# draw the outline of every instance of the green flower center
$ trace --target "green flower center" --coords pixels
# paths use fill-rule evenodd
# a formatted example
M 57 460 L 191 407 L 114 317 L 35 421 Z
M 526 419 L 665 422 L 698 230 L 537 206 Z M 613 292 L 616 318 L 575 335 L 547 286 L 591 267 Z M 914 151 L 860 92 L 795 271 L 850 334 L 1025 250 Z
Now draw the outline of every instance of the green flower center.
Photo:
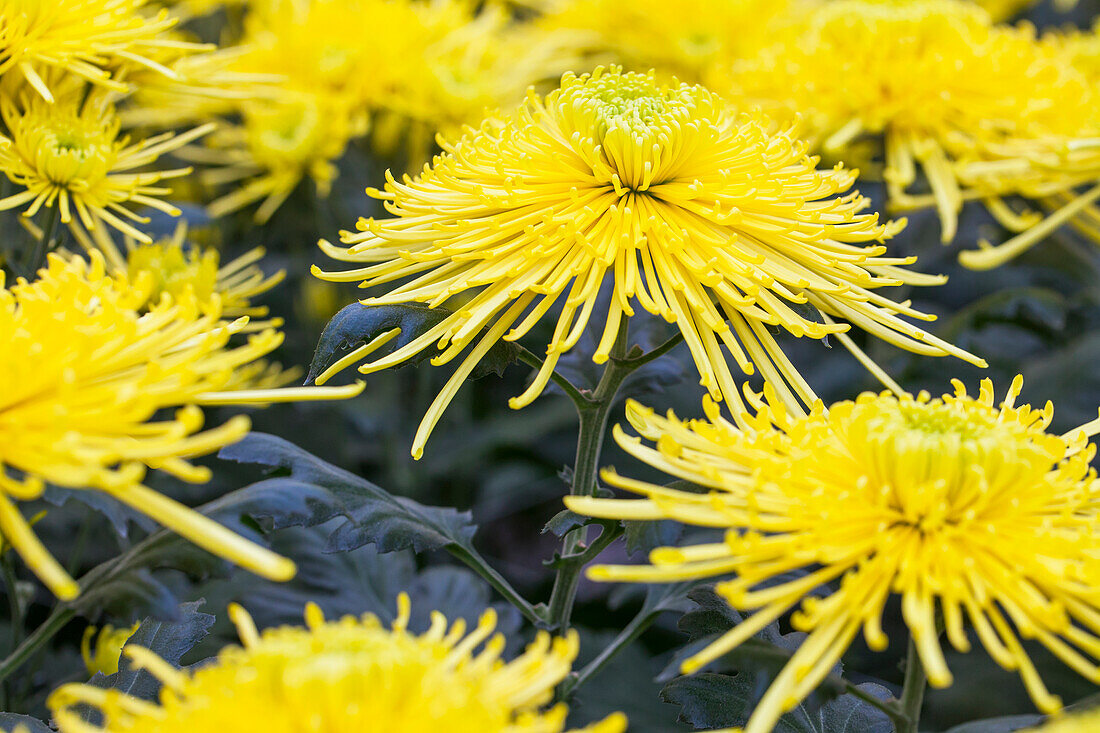
M 150 302 L 157 302 L 164 293 L 178 299 L 189 287 L 195 296 L 205 302 L 216 292 L 219 260 L 218 252 L 212 250 L 204 251 L 193 249 L 186 251 L 176 245 L 155 243 L 137 247 L 131 251 L 128 257 L 128 270 L 130 278 L 136 278 L 142 271 L 152 277 L 154 285 L 150 295 Z
M 956 437 L 961 441 L 973 441 L 989 436 L 991 432 L 991 424 L 971 412 L 965 413 L 939 402 L 919 404 L 911 403 L 899 405 L 899 415 L 905 428 L 931 439 L 941 439 L 950 436 Z
M 605 181 L 621 194 L 627 191 L 643 192 L 666 181 L 670 171 L 676 169 L 681 155 L 707 144 L 714 137 L 719 116 L 718 101 L 710 92 L 698 86 L 678 85 L 662 86 L 652 74 L 624 73 L 614 67 L 611 71 L 598 70 L 589 76 L 563 78 L 561 90 L 548 98 L 548 103 L 557 109 L 562 132 L 573 141 L 579 154 L 589 162 L 597 179 Z

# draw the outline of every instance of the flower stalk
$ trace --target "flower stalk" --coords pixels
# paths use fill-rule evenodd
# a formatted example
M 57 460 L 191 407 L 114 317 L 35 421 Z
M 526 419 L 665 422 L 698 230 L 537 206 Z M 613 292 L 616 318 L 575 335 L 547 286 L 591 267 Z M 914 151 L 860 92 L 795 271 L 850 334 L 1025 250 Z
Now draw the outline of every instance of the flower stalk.
M 903 687 L 898 703 L 903 719 L 896 722 L 898 733 L 918 733 L 920 716 L 927 680 L 915 643 L 911 636 L 909 643 Z
M 45 264 L 47 254 L 57 247 L 57 230 L 60 219 L 60 210 L 58 206 L 47 207 L 45 223 L 40 236 L 31 251 L 24 267 L 27 277 L 33 278 L 35 273 Z
M 579 429 L 577 450 L 570 493 L 575 496 L 594 496 L 596 491 L 600 457 L 609 415 L 619 388 L 635 367 L 626 357 L 628 322 L 625 318 L 620 324 L 616 339 L 598 385 L 583 402 L 574 400 L 579 415 Z M 552 630 L 563 630 L 568 628 L 583 564 L 589 560 L 588 553 L 581 552 L 588 546 L 588 526 L 583 526 L 567 532 L 563 541 L 561 558 L 547 610 L 547 623 Z M 605 528 L 601 539 L 608 535 L 609 529 Z

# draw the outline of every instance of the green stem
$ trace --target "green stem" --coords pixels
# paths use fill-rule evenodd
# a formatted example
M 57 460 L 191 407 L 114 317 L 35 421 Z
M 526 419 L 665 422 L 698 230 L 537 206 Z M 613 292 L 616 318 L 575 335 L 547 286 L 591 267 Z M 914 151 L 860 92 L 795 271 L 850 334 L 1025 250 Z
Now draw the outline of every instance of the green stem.
M 0 681 L 5 680 L 43 647 L 75 617 L 76 611 L 67 605 L 59 604 L 42 625 L 37 628 L 10 654 L 0 662 Z
M 640 356 L 626 360 L 625 365 L 632 370 L 637 369 L 662 356 L 670 351 L 684 341 L 683 331 L 679 331 L 663 343 L 652 350 Z
M 907 655 L 904 681 L 902 692 L 898 702 L 898 709 L 905 719 L 897 727 L 898 733 L 917 733 L 927 679 L 914 641 L 911 636 Z
M 10 552 L 5 551 L 0 556 L 0 570 L 2 570 L 5 585 L 8 595 L 9 608 L 12 627 L 11 632 L 11 642 L 9 650 L 14 650 L 22 640 L 24 630 L 23 621 L 24 617 L 19 598 L 16 575 Z
M 660 613 L 643 608 L 621 631 L 611 643 L 577 673 L 565 681 L 559 699 L 567 700 L 583 685 L 592 677 L 599 673 L 617 654 L 636 640 L 656 620 Z
M 10 551 L 3 551 L 0 555 L 0 563 L 8 596 L 11 627 L 11 638 L 8 650 L 10 652 L 16 649 L 22 640 L 25 632 L 23 610 L 19 598 L 17 579 Z M 12 704 L 14 697 L 11 680 L 5 679 L 0 687 L 3 694 L 4 710 L 14 709 Z
M 510 583 L 494 569 L 472 548 L 468 549 L 457 545 L 452 545 L 447 548 L 449 552 L 481 576 L 510 603 L 519 610 L 524 617 L 533 624 L 542 624 L 546 622 L 530 603 L 512 587 Z
M 45 262 L 47 254 L 55 248 L 55 238 L 60 220 L 59 205 L 54 205 L 47 208 L 46 219 L 42 234 L 31 251 L 30 256 L 23 269 L 28 273 L 28 277 L 32 277 Z
M 901 730 L 905 724 L 906 718 L 898 712 L 895 700 L 884 701 L 861 689 L 855 684 L 844 679 L 842 682 L 844 694 L 849 694 L 874 707 L 886 714 L 891 720 L 897 730 Z
M 628 319 L 623 319 L 609 359 L 596 389 L 583 402 L 575 400 L 580 422 L 571 493 L 576 496 L 593 496 L 597 487 L 600 455 L 609 415 L 620 386 L 633 369 L 624 358 L 626 354 Z M 560 632 L 569 627 L 581 571 L 589 554 L 582 552 L 587 546 L 588 526 L 571 530 L 564 538 L 556 576 L 547 611 L 547 621 L 551 629 Z
M 558 385 L 577 406 L 589 404 L 590 399 L 568 380 L 557 372 L 553 371 L 550 376 L 551 381 Z M 544 361 L 532 352 L 519 344 L 514 344 L 518 349 L 518 359 L 524 363 L 538 370 L 543 366 Z
M 9 677 L 53 639 L 77 614 L 77 605 L 85 601 L 95 587 L 102 582 L 108 581 L 127 571 L 129 562 L 169 536 L 167 530 L 160 530 L 147 537 L 120 555 L 101 564 L 89 571 L 79 579 L 80 595 L 75 599 L 58 603 L 44 622 L 39 626 L 0 662 L 0 682 L 6 681 Z

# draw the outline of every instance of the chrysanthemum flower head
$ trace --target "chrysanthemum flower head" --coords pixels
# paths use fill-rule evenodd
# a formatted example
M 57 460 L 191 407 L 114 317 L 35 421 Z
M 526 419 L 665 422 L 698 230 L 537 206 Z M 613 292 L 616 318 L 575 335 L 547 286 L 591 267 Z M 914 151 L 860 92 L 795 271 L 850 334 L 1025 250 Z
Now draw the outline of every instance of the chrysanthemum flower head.
M 965 199 L 977 197 L 954 169 L 954 162 L 1010 135 L 1019 135 L 1060 112 L 1061 103 L 1080 91 L 1038 44 L 1032 27 L 995 26 L 989 15 L 976 4 L 962 0 L 845 0 L 824 3 L 773 45 L 752 58 L 734 64 L 732 78 L 721 82 L 768 108 L 804 115 L 807 130 L 827 153 L 842 154 L 868 136 L 881 136 L 884 149 L 884 174 L 892 204 L 906 209 L 933 205 L 939 210 L 945 243 L 954 239 L 958 213 Z M 912 193 L 919 169 L 925 174 L 932 194 Z M 990 209 L 996 214 L 1008 208 L 997 204 Z
M 750 56 L 765 43 L 776 25 L 783 24 L 787 18 L 806 11 L 815 3 L 786 0 L 686 0 L 676 3 L 646 0 L 626 4 L 612 0 L 552 0 L 546 3 L 545 16 L 537 22 L 541 27 L 554 30 L 568 30 L 578 35 L 577 43 L 595 54 L 609 54 L 628 69 L 643 71 L 654 68 L 692 82 L 704 82 L 709 69 L 715 65 Z
M 429 157 L 430 145 L 439 134 L 449 137 L 460 135 L 463 126 L 479 122 L 488 110 L 513 107 L 523 100 L 529 86 L 558 79 L 564 71 L 585 65 L 576 34 L 568 29 L 551 29 L 516 20 L 511 9 L 499 3 L 487 3 L 479 7 L 463 0 L 434 3 L 411 3 L 417 19 L 407 43 L 417 51 L 405 53 L 403 62 L 391 71 L 390 87 L 378 87 L 372 105 L 383 118 L 372 137 L 372 145 L 384 152 L 395 151 L 397 141 L 405 141 L 410 169 L 419 168 Z
M 216 248 L 187 242 L 188 227 L 182 220 L 172 235 L 145 245 L 127 239 L 126 256 L 119 261 L 132 282 L 144 277 L 151 278 L 148 303 L 156 304 L 166 295 L 174 299 L 192 296 L 205 303 L 218 298 L 223 316 L 228 318 L 267 316 L 269 308 L 253 303 L 254 298 L 272 289 L 285 278 L 285 271 L 281 270 L 269 276 L 256 264 L 265 256 L 265 250 L 258 246 L 222 265 L 220 252 Z M 280 320 L 262 322 L 262 327 L 282 325 Z M 250 322 L 253 331 L 257 323 Z
M 252 335 L 240 346 L 230 346 L 229 339 L 247 326 L 247 319 L 224 321 L 217 296 L 202 304 L 191 293 L 149 304 L 151 280 L 146 274 L 131 283 L 124 274 L 108 275 L 102 257 L 94 253 L 91 261 L 53 256 L 34 282 L 20 281 L 0 291 L 0 335 L 5 347 L 0 366 L 0 468 L 0 532 L 54 593 L 66 599 L 76 594 L 76 584 L 41 545 L 12 501 L 38 499 L 47 483 L 71 489 L 100 491 L 147 515 L 203 547 L 270 578 L 283 579 L 293 576 L 294 564 L 247 541 L 214 522 L 143 485 L 147 468 L 159 469 L 193 483 L 209 480 L 209 470 L 188 461 L 240 439 L 249 431 L 249 419 L 239 415 L 219 427 L 203 431 L 204 416 L 197 404 L 228 404 L 348 396 L 359 389 L 327 394 L 300 390 L 225 392 L 237 378 L 237 369 L 247 368 L 281 344 L 282 335 L 271 329 Z M 174 408 L 175 414 L 156 419 L 158 411 Z
M 821 682 L 860 632 L 873 650 L 886 649 L 882 610 L 891 594 L 900 596 L 903 615 L 931 685 L 942 688 L 953 682 L 938 638 L 937 616 L 952 647 L 964 653 L 971 648 L 968 625 L 991 657 L 1006 669 L 1018 671 L 1035 704 L 1047 713 L 1061 707 L 1060 699 L 1048 692 L 1019 639 L 1033 639 L 1087 679 L 1098 681 L 1100 550 L 1097 533 L 1100 484 L 1089 464 L 1096 451 L 1087 436 L 1100 430 L 1100 419 L 1062 436 L 1047 432 L 1054 408 L 1015 404 L 1023 382 L 1018 376 L 999 404 L 987 379 L 975 398 L 956 380 L 955 392 L 934 400 L 928 395 L 863 394 L 856 401 L 816 407 L 808 417 L 793 416 L 769 396 L 738 428 L 707 405 L 708 419 L 685 422 L 630 403 L 628 417 L 647 444 L 616 429 L 619 445 L 641 460 L 709 490 L 701 494 L 663 487 L 605 472 L 605 481 L 645 497 L 635 500 L 567 497 L 568 507 L 591 516 L 637 520 L 672 519 L 695 525 L 730 529 L 721 543 L 654 549 L 648 566 L 598 566 L 589 575 L 600 580 L 659 582 L 733 574 L 715 588 L 734 608 L 750 613 L 746 620 L 683 664 L 689 674 L 729 651 L 790 610 L 793 627 L 810 634 L 769 688 L 745 729 L 749 733 L 768 731 Z M 825 598 L 808 595 L 827 583 L 833 589 Z
M 3 0 L 0 4 L 0 74 L 16 73 L 22 76 L 46 102 L 54 102 L 54 92 L 44 77 L 50 72 L 63 72 L 100 86 L 124 91 L 129 87 L 115 76 L 120 66 L 144 68 L 171 76 L 172 72 L 154 59 L 157 53 L 169 49 L 176 53 L 207 48 L 200 44 L 189 43 L 169 36 L 168 32 L 177 22 L 164 9 L 155 14 L 144 12 L 145 0 Z
M 203 179 L 212 184 L 238 186 L 211 203 L 210 212 L 217 217 L 261 201 L 255 217 L 258 222 L 267 221 L 304 178 L 312 179 L 322 196 L 327 194 L 336 175 L 335 161 L 341 156 L 350 140 L 367 132 L 369 103 L 379 89 L 392 93 L 391 67 L 414 55 L 414 46 L 402 45 L 418 19 L 410 2 L 321 0 L 305 3 L 282 0 L 250 6 L 239 52 L 227 71 L 246 76 L 268 75 L 274 83 L 257 89 L 256 99 L 243 99 L 237 107 L 241 120 L 240 125 L 228 125 L 208 140 L 211 150 L 187 151 L 194 160 L 223 165 L 207 172 Z
M 361 281 L 364 288 L 408 279 L 385 294 L 364 300 L 365 305 L 421 302 L 435 308 L 461 292 L 477 291 L 467 304 L 423 335 L 360 370 L 369 372 L 393 366 L 436 344 L 442 350 L 432 363 L 446 363 L 471 348 L 425 417 L 412 449 L 416 456 L 452 395 L 495 341 L 520 339 L 555 306 L 556 324 L 543 366 L 529 388 L 510 404 L 519 409 L 540 395 L 561 355 L 573 348 L 594 317 L 602 334 L 592 359 L 606 362 L 621 325 L 639 307 L 674 323 L 683 333 L 705 386 L 714 398 L 740 403 L 739 389 L 727 362 L 727 351 L 746 375 L 758 369 L 792 408 L 815 401 L 813 391 L 784 354 L 768 327 L 777 326 L 796 336 L 819 338 L 832 334 L 869 364 L 845 333 L 852 324 L 913 352 L 977 359 L 898 317 L 931 318 L 873 292 L 885 285 L 938 283 L 943 280 L 906 271 L 913 259 L 886 257 L 883 243 L 905 225 L 862 212 L 870 203 L 850 188 L 857 174 L 842 167 L 820 171 L 797 136 L 757 114 L 735 114 L 719 97 L 699 86 L 659 84 L 653 76 L 612 70 L 562 78 L 561 88 L 542 99 L 533 93 L 514 113 L 492 117 L 457 140 L 441 140 L 444 150 L 417 178 L 389 179 L 384 191 L 370 190 L 394 217 L 359 220 L 356 232 L 341 233 L 346 249 L 321 242 L 327 255 L 362 266 L 345 272 L 313 271 L 325 280 Z M 597 296 L 606 282 L 614 289 L 606 312 L 595 314 Z
M 1060 70 L 1060 84 L 1050 84 L 1054 99 L 1038 97 L 1030 105 L 1036 109 L 1027 116 L 1033 123 L 1001 140 L 994 141 L 959 162 L 955 172 L 975 196 L 996 200 L 1009 193 L 1024 197 L 1049 214 L 1045 217 L 1031 210 L 1019 214 L 1003 205 L 990 210 L 996 214 L 1000 208 L 1008 213 L 999 217 L 1007 228 L 1020 233 L 996 247 L 979 240 L 979 249 L 960 252 L 960 262 L 971 269 L 989 269 L 1007 262 L 1046 238 L 1052 232 L 1067 223 L 1092 240 L 1100 243 L 1100 184 L 1100 116 L 1097 112 L 1100 89 L 1100 36 L 1096 27 L 1088 31 L 1055 31 L 1042 36 L 1039 44 L 1047 66 Z
M 258 632 L 247 612 L 235 605 L 229 607 L 244 646 L 228 646 L 211 662 L 191 670 L 177 670 L 148 650 L 132 647 L 125 650 L 132 663 L 149 671 L 166 685 L 158 705 L 83 684 L 64 685 L 48 701 L 64 733 L 103 731 L 122 733 L 217 730 L 231 725 L 236 730 L 282 733 L 310 730 L 331 732 L 381 730 L 409 733 L 562 733 L 568 708 L 563 703 L 544 710 L 556 686 L 568 673 L 579 646 L 575 632 L 555 640 L 542 631 L 526 651 L 507 663 L 500 659 L 506 642 L 495 630 L 496 614 L 488 609 L 469 633 L 462 619 L 451 624 L 436 611 L 430 628 L 421 636 L 408 631 L 409 601 L 403 593 L 399 598 L 399 615 L 389 630 L 373 615 L 326 621 L 317 605 L 309 604 L 305 612 L 307 628 L 285 626 Z M 626 718 L 616 714 L 584 730 L 588 733 L 623 733 Z M 75 708 L 88 704 L 104 714 L 102 726 L 87 725 Z
M 217 199 L 208 207 L 212 216 L 220 216 L 245 207 L 257 201 L 262 201 L 254 217 L 259 224 L 269 219 L 304 178 L 310 178 L 323 196 L 327 194 L 338 173 L 334 162 L 343 154 L 349 140 L 367 130 L 367 119 L 362 112 L 357 113 L 339 100 L 322 94 L 288 93 L 276 101 L 246 102 L 242 107 L 242 121 L 239 127 L 226 127 L 210 139 L 210 150 L 191 157 L 206 162 L 221 162 L 229 164 L 205 172 L 204 180 L 213 184 L 240 183 L 239 188 Z
M 0 113 L 11 137 L 0 137 L 0 170 L 14 183 L 26 189 L 0 200 L 0 211 L 27 205 L 24 215 L 33 216 L 43 207 L 58 207 L 60 218 L 84 245 L 92 247 L 87 231 L 106 225 L 145 243 L 152 239 L 135 225 L 148 220 L 128 207 L 147 206 L 176 216 L 181 212 L 158 197 L 171 192 L 157 183 L 189 173 L 190 168 L 137 172 L 164 155 L 209 132 L 214 127 L 208 124 L 179 135 L 168 133 L 134 143 L 120 134 L 115 108 L 108 97 L 94 92 L 85 97 L 74 92 L 53 103 L 25 95 L 18 99 L 0 97 Z

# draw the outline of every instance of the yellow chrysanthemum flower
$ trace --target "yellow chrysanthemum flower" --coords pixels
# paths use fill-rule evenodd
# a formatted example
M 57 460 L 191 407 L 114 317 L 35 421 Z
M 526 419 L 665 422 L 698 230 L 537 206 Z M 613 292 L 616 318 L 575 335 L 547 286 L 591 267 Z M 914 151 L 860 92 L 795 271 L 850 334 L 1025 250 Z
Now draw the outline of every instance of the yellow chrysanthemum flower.
M 254 304 L 253 298 L 269 291 L 285 279 L 285 269 L 268 276 L 257 264 L 267 254 L 264 248 L 256 247 L 222 265 L 218 249 L 187 242 L 188 228 L 186 221 L 180 221 L 172 235 L 145 245 L 127 238 L 124 257 L 112 241 L 97 240 L 100 250 L 112 250 L 111 266 L 125 272 L 132 282 L 144 276 L 152 279 L 147 304 L 158 304 L 165 294 L 175 299 L 192 295 L 205 304 L 217 296 L 223 317 L 230 318 L 268 316 L 269 308 Z M 281 318 L 263 322 L 263 326 L 281 326 Z M 254 330 L 257 324 L 251 321 L 250 325 Z
M 903 270 L 913 259 L 886 257 L 881 242 L 899 232 L 905 222 L 880 223 L 876 214 L 860 214 L 870 203 L 850 188 L 857 174 L 842 167 L 820 171 L 801 140 L 757 114 L 735 115 L 720 98 L 699 86 L 661 86 L 652 76 L 614 71 L 563 77 L 561 88 L 543 99 L 533 94 L 515 113 L 490 119 L 457 141 L 443 143 L 445 152 L 418 177 L 399 182 L 389 175 L 385 191 L 370 190 L 395 217 L 359 220 L 356 233 L 342 233 L 347 249 L 320 243 L 329 256 L 364 266 L 344 272 L 313 272 L 331 281 L 362 281 L 363 288 L 413 278 L 385 294 L 362 301 L 366 305 L 423 302 L 434 308 L 462 292 L 479 291 L 458 311 L 393 353 L 359 368 L 365 373 L 391 367 L 437 345 L 442 351 L 432 363 L 447 363 L 472 346 L 425 416 L 412 448 L 415 457 L 460 385 L 496 341 L 521 339 L 555 304 L 562 307 L 544 364 L 529 388 L 509 404 L 521 408 L 541 394 L 559 358 L 576 344 L 592 318 L 600 288 L 609 280 L 615 285 L 593 361 L 606 362 L 620 327 L 636 306 L 676 324 L 684 335 L 704 384 L 714 398 L 731 400 L 736 415 L 740 398 L 723 346 L 746 375 L 758 368 L 794 411 L 817 398 L 766 327 L 779 326 L 795 336 L 835 337 L 892 385 L 845 334 L 851 323 L 904 349 L 981 361 L 899 318 L 897 314 L 931 318 L 873 292 L 884 285 L 942 283 L 942 279 Z M 357 352 L 365 356 L 379 345 L 372 342 Z
M 52 104 L 37 97 L 25 97 L 18 101 L 0 96 L 0 113 L 11 137 L 0 136 L 0 171 L 24 190 L 0 200 L 0 211 L 28 205 L 23 215 L 32 217 L 43 207 L 58 207 L 60 218 L 86 248 L 94 247 L 87 231 L 108 225 L 144 243 L 152 239 L 133 224 L 148 221 L 127 206 L 143 205 L 177 216 L 180 210 L 159 198 L 171 190 L 155 184 L 167 179 L 188 174 L 190 168 L 137 172 L 162 156 L 209 132 L 214 125 L 205 125 L 179 135 L 168 133 L 134 143 L 119 134 L 119 124 L 114 108 L 107 96 L 91 93 L 85 98 L 72 93 Z
M 580 35 L 566 28 L 552 29 L 516 21 L 511 10 L 497 3 L 475 4 L 455 0 L 443 3 L 414 3 L 418 31 L 409 39 L 416 52 L 406 54 L 403 63 L 395 67 L 391 89 L 383 88 L 373 103 L 377 118 L 371 144 L 384 154 L 399 150 L 398 142 L 405 142 L 409 170 L 418 169 L 429 157 L 430 147 L 438 135 L 457 136 L 465 125 L 478 123 L 489 109 L 510 108 L 522 101 L 530 85 L 556 81 L 567 70 L 591 65 L 584 62 Z
M 219 427 L 203 431 L 203 414 L 196 404 L 237 404 L 350 396 L 362 386 L 325 393 L 303 389 L 227 391 L 239 368 L 246 368 L 281 344 L 282 336 L 271 329 L 251 336 L 243 346 L 227 347 L 230 337 L 247 325 L 247 319 L 223 322 L 217 297 L 201 305 L 193 296 L 147 303 L 152 280 L 145 274 L 132 284 L 121 274 L 109 276 L 98 254 L 90 262 L 53 255 L 35 282 L 20 281 L 0 291 L 0 340 L 5 346 L 0 368 L 0 454 L 0 531 L 44 583 L 61 598 L 74 597 L 78 587 L 38 541 L 13 503 L 38 498 L 48 483 L 68 488 L 100 491 L 143 513 L 207 549 L 269 578 L 286 579 L 294 574 L 293 563 L 247 541 L 205 517 L 143 485 L 146 468 L 159 469 L 191 482 L 208 481 L 210 471 L 187 461 L 240 439 L 250 429 L 247 417 L 235 417 Z M 179 408 L 173 417 L 154 419 L 165 408 Z
M 883 142 L 885 165 L 882 175 L 888 186 L 891 204 L 904 209 L 935 205 L 941 218 L 943 242 L 954 239 L 959 212 L 965 199 L 992 196 L 990 211 L 1012 227 L 1025 226 L 996 197 L 1012 191 L 971 191 L 954 165 L 1011 136 L 1028 137 L 1062 114 L 1063 100 L 1072 100 L 1082 92 L 1078 79 L 1042 49 L 1032 27 L 997 26 L 980 6 L 963 0 L 843 0 L 823 4 L 774 44 L 751 59 L 732 65 L 732 76 L 711 82 L 762 104 L 765 108 L 803 116 L 807 131 L 827 154 L 844 154 L 871 136 Z M 920 168 L 932 189 L 928 195 L 911 192 Z
M 155 57 L 162 52 L 184 53 L 209 48 L 202 44 L 191 43 L 169 36 L 168 31 L 177 23 L 163 10 L 154 15 L 142 11 L 148 0 L 0 0 L 0 74 L 19 73 L 47 103 L 55 100 L 43 71 L 64 72 L 97 85 L 120 91 L 128 90 L 128 85 L 115 77 L 120 66 L 137 67 L 172 76 L 172 71 L 158 62 Z
M 109 675 L 118 672 L 123 647 L 140 626 L 140 622 L 135 622 L 132 626 L 122 628 L 106 625 L 99 630 L 94 626 L 89 626 L 85 629 L 81 643 L 81 655 L 88 673 L 92 675 L 99 673 Z
M 1002 219 L 1007 227 L 1020 233 L 996 247 L 979 240 L 979 249 L 960 253 L 960 262 L 971 269 L 989 269 L 1000 265 L 1030 249 L 1059 227 L 1068 224 L 1095 242 L 1100 243 L 1100 208 L 1095 204 L 1100 197 L 1100 117 L 1096 114 L 1100 101 L 1100 30 L 1099 26 L 1087 31 L 1057 31 L 1044 35 L 1040 43 L 1048 63 L 1062 70 L 1064 83 L 1055 105 L 1044 99 L 1034 100 L 1034 105 L 1044 111 L 1042 123 L 1027 131 L 990 144 L 957 164 L 958 177 L 977 195 L 997 197 L 1010 193 L 1026 197 L 1048 213 L 1045 218 L 1035 212 L 1008 212 Z
M 577 34 L 579 42 L 592 53 L 609 55 L 628 69 L 643 72 L 653 68 L 690 82 L 704 82 L 712 66 L 750 56 L 766 44 L 775 28 L 809 10 L 815 3 L 811 0 L 683 0 L 674 4 L 657 0 L 640 0 L 627 4 L 613 0 L 550 0 L 543 4 L 545 15 L 538 22 L 541 27 L 554 30 L 565 29 Z
M 284 319 L 277 317 L 267 318 L 270 308 L 253 302 L 254 298 L 272 289 L 285 278 L 285 269 L 268 276 L 257 263 L 266 255 L 263 247 L 256 247 L 224 264 L 220 263 L 220 252 L 213 247 L 187 242 L 188 226 L 182 219 L 172 235 L 145 245 L 126 237 L 124 255 L 104 227 L 100 227 L 90 232 L 99 252 L 105 253 L 109 270 L 125 274 L 130 282 L 141 282 L 145 287 L 146 301 L 137 307 L 141 312 L 160 303 L 165 296 L 174 299 L 196 298 L 201 305 L 214 303 L 225 319 L 233 320 L 247 315 L 248 323 L 233 326 L 238 333 L 252 333 L 282 326 Z M 303 371 L 297 367 L 285 369 L 279 364 L 260 359 L 236 369 L 222 391 L 282 388 L 298 380 Z
M 148 650 L 131 647 L 125 651 L 132 663 L 147 670 L 165 684 L 159 705 L 84 684 L 66 684 L 50 695 L 49 704 L 62 733 L 188 732 L 227 729 L 287 733 L 308 730 L 329 732 L 379 730 L 407 733 L 561 733 L 568 710 L 564 703 L 542 710 L 552 697 L 554 686 L 566 676 L 579 648 L 576 632 L 555 640 L 542 631 L 525 652 L 506 664 L 500 657 L 505 645 L 503 636 L 495 633 L 496 613 L 488 609 L 470 633 L 461 619 L 450 625 L 441 613 L 433 613 L 431 629 L 419 636 L 407 631 L 410 609 L 407 595 L 398 598 L 399 614 L 390 630 L 371 614 L 326 622 L 319 607 L 311 603 L 305 609 L 306 628 L 278 627 L 259 633 L 247 612 L 234 604 L 229 609 L 244 647 L 226 646 L 212 662 L 190 670 L 177 670 Z M 618 713 L 585 729 L 589 733 L 623 733 L 626 719 Z M 103 714 L 102 725 L 86 724 L 78 709 L 87 704 Z
M 211 204 L 211 214 L 220 215 L 262 201 L 255 218 L 264 222 L 305 177 L 312 179 L 321 195 L 327 195 L 337 171 L 335 164 L 349 142 L 373 129 L 372 149 L 389 155 L 404 146 L 415 166 L 425 159 L 436 132 L 457 130 L 460 125 L 480 119 L 486 107 L 517 104 L 530 84 L 559 75 L 577 62 L 569 33 L 549 33 L 515 22 L 510 12 L 494 3 L 482 5 L 464 0 L 425 2 L 412 0 L 316 0 L 306 3 L 277 0 L 251 8 L 239 58 L 232 68 L 243 75 L 274 75 L 278 81 L 238 107 L 242 122 L 209 139 L 209 151 L 188 151 L 193 160 L 229 164 L 203 176 L 211 185 L 234 184 L 240 185 Z
M 628 420 L 652 447 L 616 428 L 615 438 L 627 452 L 657 468 L 708 489 L 705 494 L 667 488 L 605 472 L 606 482 L 646 497 L 638 500 L 567 497 L 568 507 L 589 516 L 635 520 L 671 519 L 699 526 L 730 528 L 722 543 L 654 549 L 648 566 L 596 566 L 588 576 L 605 581 L 664 582 L 733 574 L 715 588 L 734 608 L 750 614 L 745 621 L 683 663 L 688 674 L 731 650 L 793 608 L 792 626 L 810 633 L 766 693 L 745 729 L 750 733 L 767 732 L 819 684 L 861 631 L 871 650 L 884 650 L 888 642 L 880 624 L 888 597 L 896 594 L 930 684 L 941 688 L 953 682 L 939 642 L 938 617 L 952 646 L 963 653 L 971 648 L 965 626 L 970 625 L 992 658 L 1006 669 L 1018 671 L 1036 706 L 1049 713 L 1062 703 L 1047 691 L 1017 635 L 1036 640 L 1078 673 L 1099 682 L 1097 624 L 1100 608 L 1095 589 L 1100 581 L 1099 484 L 1089 463 L 1097 450 L 1086 438 L 1100 429 L 1100 419 L 1060 437 L 1046 432 L 1054 409 L 1015 405 L 1023 380 L 1017 376 L 999 407 L 988 379 L 974 398 L 956 379 L 955 394 L 941 397 L 866 393 L 826 409 L 819 403 L 808 417 L 791 416 L 770 393 L 738 427 L 724 420 L 713 403 L 706 403 L 707 420 L 684 421 L 629 403 Z M 807 594 L 830 582 L 834 592 L 822 599 Z
M 327 196 L 337 175 L 336 161 L 344 152 L 350 139 L 365 134 L 368 120 L 363 112 L 356 112 L 342 100 L 327 95 L 302 92 L 286 92 L 276 101 L 255 101 L 242 104 L 240 125 L 226 125 L 208 140 L 209 149 L 188 149 L 186 155 L 190 160 L 222 166 L 204 171 L 201 180 L 212 185 L 239 185 L 237 189 L 218 198 L 208 206 L 211 216 L 219 217 L 261 201 L 253 219 L 258 223 L 266 222 L 304 178 L 310 178 L 322 196 Z
M 239 105 L 240 125 L 228 125 L 207 141 L 209 150 L 188 150 L 190 159 L 224 165 L 205 172 L 203 180 L 212 185 L 238 186 L 211 203 L 210 213 L 217 217 L 262 201 L 255 215 L 256 222 L 266 222 L 305 177 L 312 179 L 322 197 L 328 194 L 337 172 L 335 164 L 350 140 L 368 131 L 368 97 L 377 88 L 388 89 L 393 59 L 415 58 L 412 46 L 402 46 L 416 17 L 408 0 L 393 2 L 381 0 L 315 0 L 305 3 L 288 0 L 275 0 L 250 6 L 240 52 L 229 69 L 243 75 L 269 74 L 279 81 Z

